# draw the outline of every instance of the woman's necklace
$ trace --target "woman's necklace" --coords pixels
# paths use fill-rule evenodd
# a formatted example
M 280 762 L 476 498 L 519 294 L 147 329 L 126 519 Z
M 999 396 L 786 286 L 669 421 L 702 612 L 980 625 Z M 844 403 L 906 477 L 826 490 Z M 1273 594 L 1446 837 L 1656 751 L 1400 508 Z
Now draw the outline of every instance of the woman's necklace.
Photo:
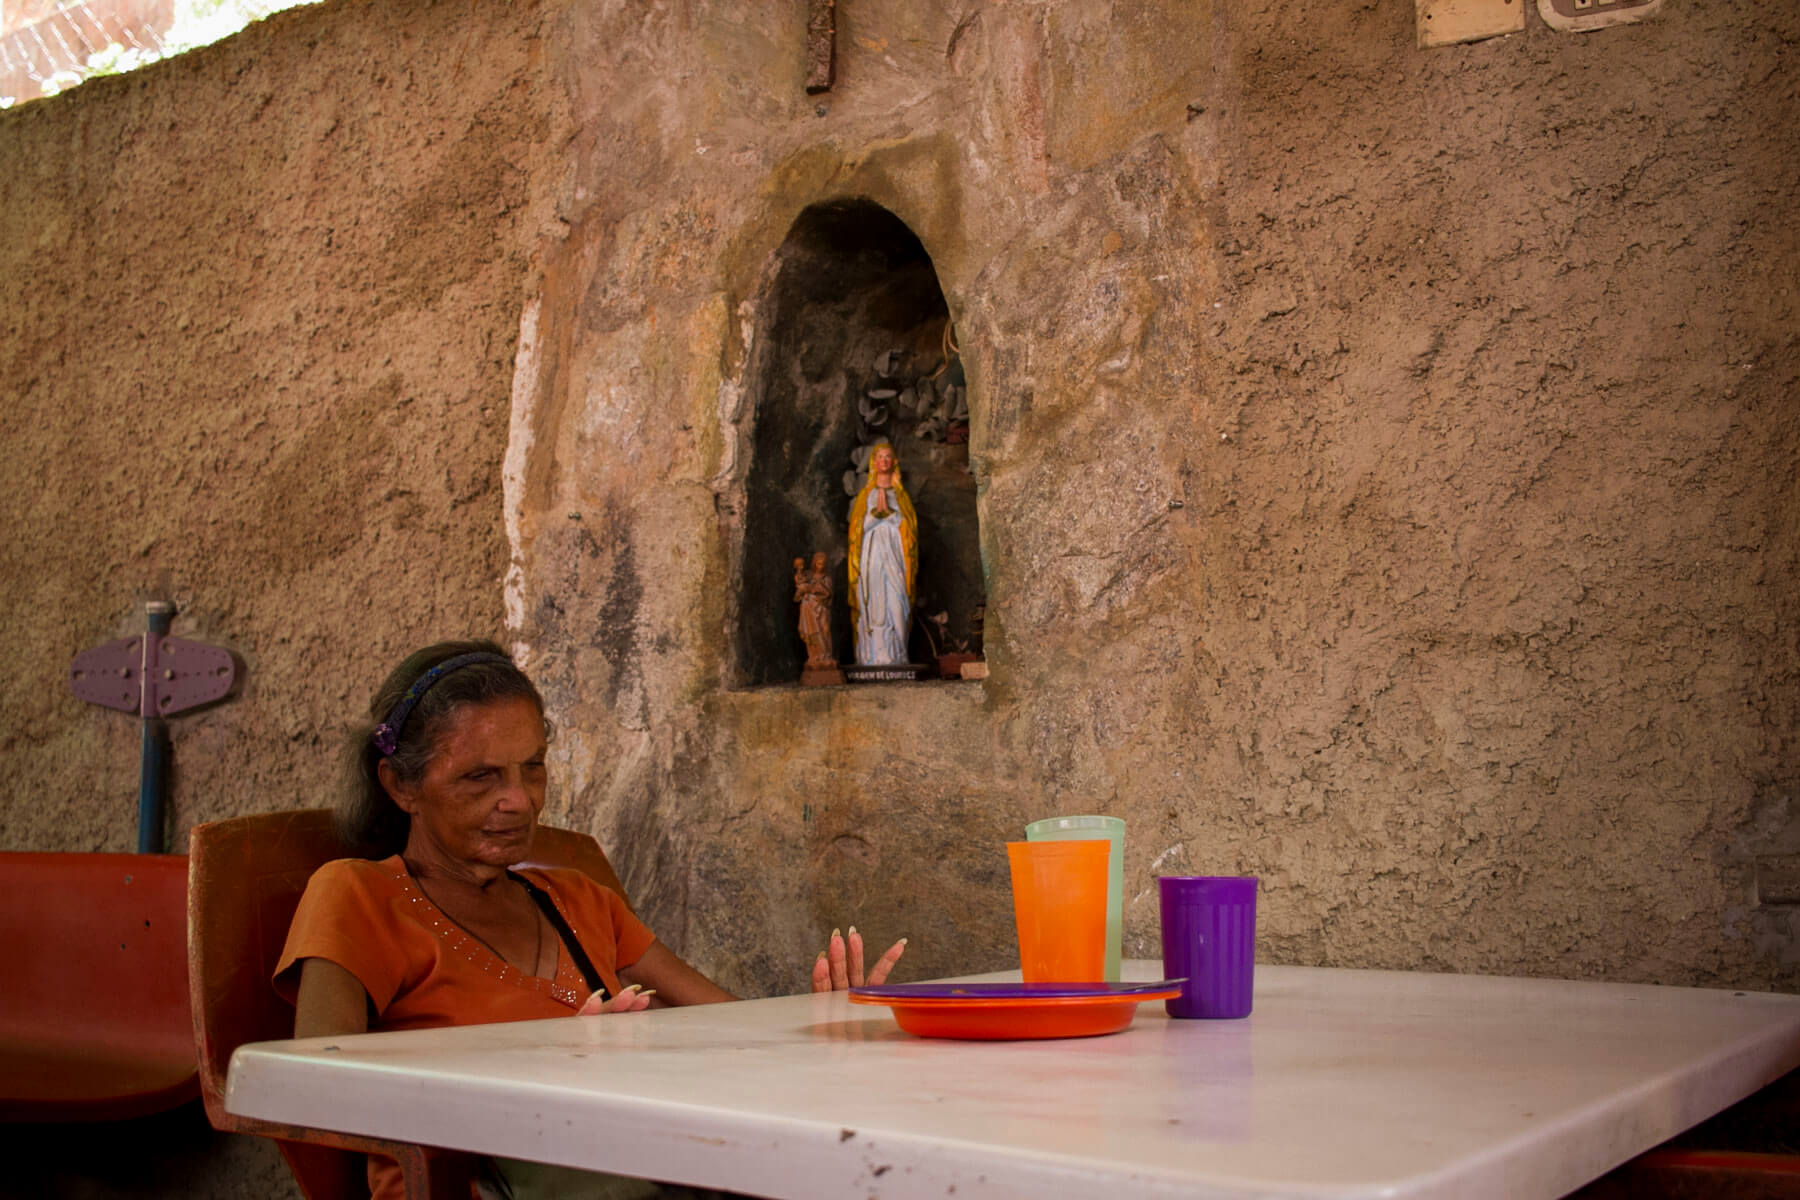
M 510 965 L 509 961 L 490 943 L 459 920 L 432 896 L 417 872 L 402 859 L 408 874 L 414 884 L 431 904 L 464 933 L 478 942 L 502 963 Z M 533 901 L 531 908 L 534 916 L 535 941 L 533 957 L 527 974 L 538 976 L 542 953 L 544 917 Z

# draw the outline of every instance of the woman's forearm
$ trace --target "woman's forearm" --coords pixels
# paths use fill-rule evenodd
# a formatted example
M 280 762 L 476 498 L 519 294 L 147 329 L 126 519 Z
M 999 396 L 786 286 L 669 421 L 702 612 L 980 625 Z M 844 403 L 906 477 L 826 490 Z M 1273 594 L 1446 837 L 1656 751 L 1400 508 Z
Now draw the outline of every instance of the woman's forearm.
M 730 1001 L 738 998 L 720 987 L 687 963 L 660 942 L 655 942 L 636 963 L 618 972 L 620 978 L 626 985 L 635 984 L 657 993 L 653 1001 L 672 1006 L 680 1006 Z

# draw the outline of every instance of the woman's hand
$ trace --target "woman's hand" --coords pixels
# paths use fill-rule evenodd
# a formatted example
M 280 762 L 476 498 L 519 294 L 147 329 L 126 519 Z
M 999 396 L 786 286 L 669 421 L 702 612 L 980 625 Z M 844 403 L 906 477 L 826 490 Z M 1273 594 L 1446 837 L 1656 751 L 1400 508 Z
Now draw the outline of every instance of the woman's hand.
M 855 926 L 850 926 L 847 939 L 836 929 L 832 933 L 827 951 L 821 952 L 814 966 L 810 988 L 814 993 L 841 990 L 854 986 L 875 986 L 884 982 L 904 951 L 908 939 L 901 938 L 880 958 L 865 978 L 863 941 Z
M 590 996 L 578 1012 L 578 1016 L 586 1016 L 637 1011 L 650 1007 L 650 997 L 655 994 L 654 989 L 647 991 L 642 989 L 640 985 L 632 984 L 623 989 L 618 995 L 610 998 L 597 991 Z

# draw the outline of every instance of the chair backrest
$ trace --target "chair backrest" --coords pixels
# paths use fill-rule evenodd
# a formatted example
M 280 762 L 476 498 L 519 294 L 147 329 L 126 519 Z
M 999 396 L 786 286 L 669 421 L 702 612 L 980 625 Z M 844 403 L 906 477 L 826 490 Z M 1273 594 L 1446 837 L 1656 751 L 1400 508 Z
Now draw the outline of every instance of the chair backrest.
M 519 866 L 561 868 L 577 870 L 619 894 L 630 907 L 630 901 L 624 886 L 596 839 L 589 835 L 547 826 L 539 826 L 534 834 L 532 854 Z
M 294 1009 L 275 993 L 270 980 L 304 887 L 318 866 L 349 853 L 336 834 L 330 810 L 317 809 L 242 817 L 197 826 L 191 831 L 188 912 L 189 975 L 202 1096 L 209 1119 L 218 1129 L 271 1134 L 270 1130 L 224 1111 L 223 1096 L 231 1054 L 244 1042 L 291 1038 Z M 592 836 L 539 826 L 528 865 L 574 868 L 625 895 L 622 883 Z
M 177 1038 L 181 1049 L 188 1049 L 189 1010 L 182 911 L 187 888 L 188 862 L 186 856 L 112 853 L 52 853 L 0 852 L 0 940 L 15 971 L 0 990 L 0 1035 L 18 1042 L 129 1050 Z M 130 1001 L 96 1007 L 93 998 L 106 992 L 130 996 Z
M 10 973 L 0 988 L 0 1121 L 110 1121 L 148 1114 L 190 1102 L 196 1094 L 195 1053 L 187 985 L 184 912 L 188 874 L 187 856 L 142 854 L 0 852 L 0 947 L 5 947 Z

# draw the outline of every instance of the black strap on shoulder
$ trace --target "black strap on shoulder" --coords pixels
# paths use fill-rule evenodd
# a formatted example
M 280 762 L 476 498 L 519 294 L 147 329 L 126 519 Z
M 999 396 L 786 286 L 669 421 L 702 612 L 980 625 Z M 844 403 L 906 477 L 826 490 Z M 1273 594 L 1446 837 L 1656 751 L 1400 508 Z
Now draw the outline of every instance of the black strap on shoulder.
M 508 871 L 508 875 L 519 882 L 552 926 L 577 967 L 590 991 L 597 993 L 605 1000 L 611 999 L 611 994 L 550 895 L 519 873 Z

